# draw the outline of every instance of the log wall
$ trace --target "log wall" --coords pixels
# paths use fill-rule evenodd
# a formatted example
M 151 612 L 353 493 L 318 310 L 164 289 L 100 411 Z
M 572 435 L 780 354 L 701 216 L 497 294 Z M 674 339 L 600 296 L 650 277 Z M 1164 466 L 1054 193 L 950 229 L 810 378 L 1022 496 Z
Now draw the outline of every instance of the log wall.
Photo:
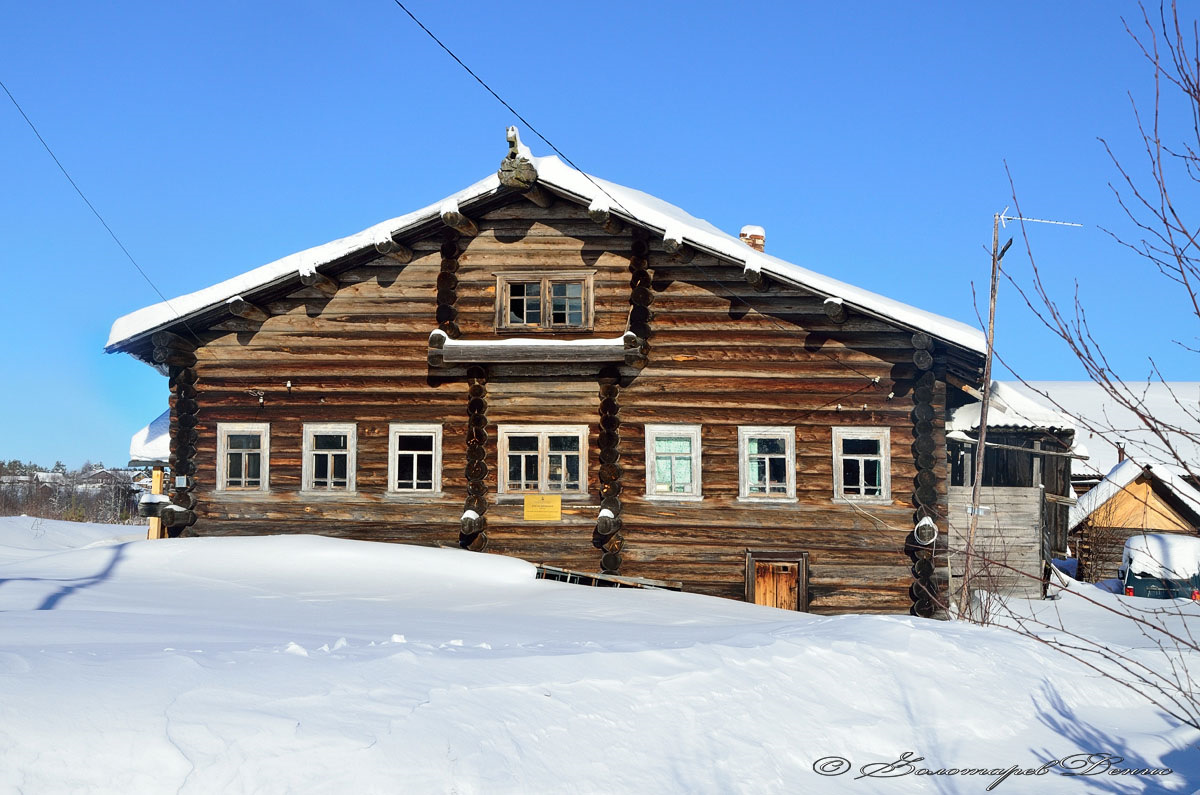
M 913 578 L 903 542 L 913 525 L 916 425 L 912 392 L 918 375 L 911 332 L 853 313 L 841 324 L 829 318 L 819 297 L 773 283 L 763 293 L 746 282 L 741 270 L 699 253 L 687 264 L 663 252 L 662 241 L 650 235 L 645 262 L 631 262 L 636 241 L 628 229 L 609 235 L 589 219 L 585 209 L 561 200 L 544 210 L 522 199 L 476 219 L 479 235 L 458 239 L 452 294 L 447 289 L 444 234 L 409 242 L 414 258 L 405 266 L 385 257 L 337 275 L 341 286 L 332 297 L 311 286 L 263 306 L 272 316 L 264 322 L 233 318 L 216 327 L 196 353 L 197 441 L 195 455 L 196 534 L 307 533 L 457 547 L 467 486 L 467 367 L 430 368 L 426 358 L 429 332 L 452 321 L 463 339 L 495 339 L 496 274 L 509 270 L 594 270 L 594 328 L 576 336 L 618 337 L 634 320 L 649 338 L 647 365 L 619 369 L 619 496 L 623 526 L 619 574 L 683 581 L 685 590 L 742 599 L 746 551 L 807 551 L 810 563 L 808 603 L 814 612 L 908 612 Z M 596 572 L 602 558 L 592 541 L 601 499 L 599 426 L 602 377 L 598 365 L 497 365 L 486 368 L 487 550 L 557 566 Z M 521 504 L 497 499 L 496 425 L 534 422 L 589 425 L 589 497 L 564 503 L 561 523 L 523 522 Z M 892 500 L 888 504 L 838 505 L 833 498 L 833 426 L 890 427 Z M 738 425 L 784 425 L 796 428 L 796 501 L 783 504 L 738 500 Z M 647 501 L 643 424 L 702 424 L 703 501 Z M 421 498 L 386 496 L 389 422 L 440 422 L 443 426 L 442 494 Z M 303 422 L 357 422 L 357 494 L 319 497 L 300 496 Z M 269 494 L 215 492 L 217 422 L 271 422 Z M 934 440 L 933 487 L 937 505 L 946 506 L 945 387 L 941 378 L 932 387 L 933 420 L 923 430 Z

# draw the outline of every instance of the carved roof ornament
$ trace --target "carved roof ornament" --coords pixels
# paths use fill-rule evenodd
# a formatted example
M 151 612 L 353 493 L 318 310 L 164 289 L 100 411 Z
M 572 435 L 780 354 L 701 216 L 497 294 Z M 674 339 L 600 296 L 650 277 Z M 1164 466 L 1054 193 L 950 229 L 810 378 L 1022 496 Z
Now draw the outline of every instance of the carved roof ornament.
M 527 155 L 528 149 L 521 144 L 517 127 L 509 126 L 506 130 L 506 136 L 509 146 L 508 155 L 503 159 L 498 172 L 499 179 L 502 185 L 522 191 L 530 191 L 535 187 L 538 179 L 536 167 Z

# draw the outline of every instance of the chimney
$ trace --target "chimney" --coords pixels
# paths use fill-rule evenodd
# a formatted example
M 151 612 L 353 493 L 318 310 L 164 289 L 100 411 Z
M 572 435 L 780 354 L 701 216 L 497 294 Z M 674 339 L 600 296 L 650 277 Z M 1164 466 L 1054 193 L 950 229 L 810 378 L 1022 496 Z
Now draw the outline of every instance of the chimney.
M 1124 445 L 1123 443 L 1117 443 L 1116 445 L 1118 457 L 1118 463 L 1123 462 L 1126 457 Z
M 742 241 L 755 250 L 762 252 L 765 250 L 765 231 L 762 226 L 752 225 L 746 225 L 741 229 L 739 237 Z

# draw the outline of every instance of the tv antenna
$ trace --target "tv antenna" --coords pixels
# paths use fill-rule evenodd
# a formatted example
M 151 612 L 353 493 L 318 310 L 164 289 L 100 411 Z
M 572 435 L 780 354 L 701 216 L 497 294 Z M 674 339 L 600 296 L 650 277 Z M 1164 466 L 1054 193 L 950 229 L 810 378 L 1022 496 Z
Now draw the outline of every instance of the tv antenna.
M 994 215 L 993 236 L 991 255 L 991 275 L 989 309 L 982 387 L 980 394 L 980 411 L 978 437 L 976 444 L 972 477 L 972 494 L 969 525 L 965 548 L 965 560 L 961 578 L 959 615 L 969 609 L 971 571 L 974 542 L 978 527 L 988 414 L 991 395 L 991 378 L 994 344 L 994 326 L 999 272 L 1001 260 L 1014 241 L 1010 238 L 1003 247 L 999 247 L 999 229 L 1010 221 L 1031 222 L 1081 228 L 1082 224 L 1070 222 L 1008 215 L 1009 206 Z
M 1082 224 L 1070 222 L 1033 218 L 1018 216 L 1007 216 L 1008 207 L 997 216 L 1002 226 L 1006 227 L 1008 221 L 1034 222 L 1048 224 L 1075 227 L 1082 227 Z

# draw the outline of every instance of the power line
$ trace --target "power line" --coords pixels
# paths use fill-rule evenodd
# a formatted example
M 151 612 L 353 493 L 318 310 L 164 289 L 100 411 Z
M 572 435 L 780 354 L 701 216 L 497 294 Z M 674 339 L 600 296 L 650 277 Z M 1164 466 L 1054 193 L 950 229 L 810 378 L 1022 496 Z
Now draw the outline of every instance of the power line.
M 20 114 L 64 176 L 82 200 L 99 221 L 138 272 L 171 311 L 182 320 L 182 316 L 177 312 L 166 297 L 154 283 L 132 255 L 100 213 L 84 193 L 51 148 L 36 126 L 1 79 L 0 85 Z M 187 330 L 195 336 L 189 326 Z
M 402 10 L 443 50 L 500 103 L 507 109 L 532 132 L 552 149 L 559 157 L 583 176 L 620 208 L 632 217 L 632 213 L 626 208 L 613 196 L 577 165 L 483 80 L 428 28 L 399 0 L 394 0 L 395 4 Z
M 635 217 L 633 213 L 621 204 L 621 202 L 583 170 L 493 89 L 428 28 L 399 0 L 392 0 L 402 10 L 444 51 L 502 105 L 557 154 L 565 162 L 585 178 L 611 201 L 631 218 Z M 756 308 L 734 292 L 718 277 L 716 281 L 731 300 L 735 300 L 752 310 Z M 833 361 L 851 371 L 870 380 L 871 377 L 842 361 L 829 357 Z M 766 313 L 760 313 L 774 326 L 784 331 L 789 331 Z M 694 272 L 698 272 L 696 266 L 688 265 Z

